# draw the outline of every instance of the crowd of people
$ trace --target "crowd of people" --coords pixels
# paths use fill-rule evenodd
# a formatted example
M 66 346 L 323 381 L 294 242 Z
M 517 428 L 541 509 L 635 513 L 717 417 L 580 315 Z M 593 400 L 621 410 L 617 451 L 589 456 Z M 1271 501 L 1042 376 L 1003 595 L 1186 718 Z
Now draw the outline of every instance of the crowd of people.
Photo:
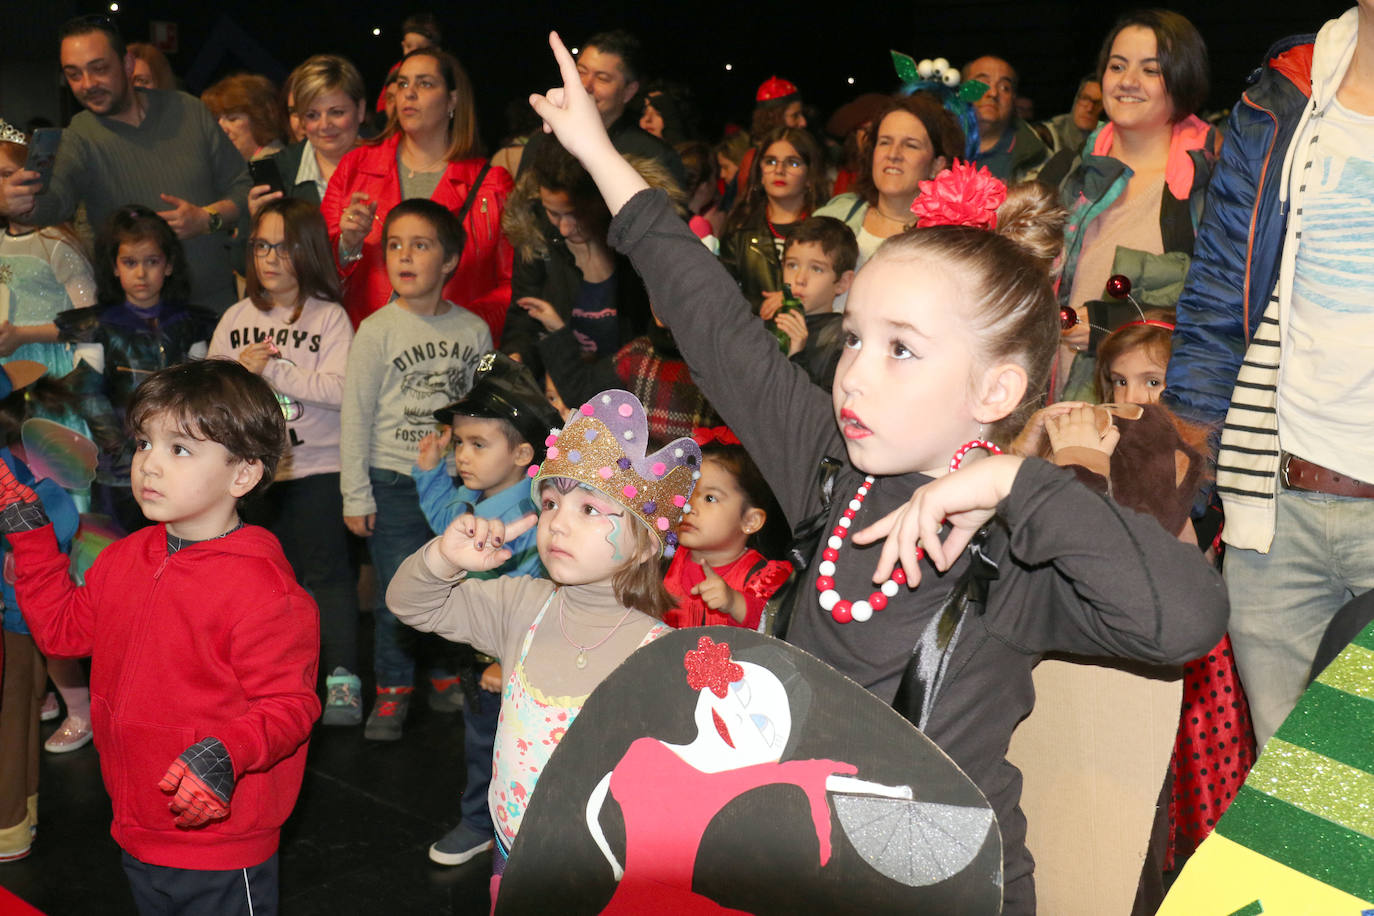
M 41 171 L 35 135 L 0 121 L 1 526 L 7 555 L 0 730 L 0 863 L 28 856 L 38 828 L 39 721 L 67 714 L 48 751 L 97 746 L 131 889 L 141 911 L 275 912 L 279 834 L 299 791 L 312 727 L 360 728 L 360 741 L 402 741 L 412 702 L 461 717 L 467 784 L 429 858 L 458 867 L 492 850 L 492 899 L 541 772 L 588 696 L 627 656 L 676 627 L 740 626 L 786 639 L 852 678 L 932 738 L 988 797 L 1002 835 L 1004 913 L 1034 913 L 1037 889 L 1008 741 L 1035 704 L 1032 670 L 1047 653 L 1207 671 L 1185 680 L 1178 738 L 1134 895 L 1136 912 L 1154 912 L 1162 881 L 1204 838 L 1233 795 L 1204 774 L 1215 767 L 1236 783 L 1300 698 L 1327 625 L 1374 617 L 1359 596 L 1373 586 L 1374 453 L 1357 445 L 1374 399 L 1362 279 L 1371 260 L 1364 141 L 1374 117 L 1374 7 L 1362 2 L 1316 35 L 1280 41 L 1227 121 L 1205 118 L 1209 60 L 1199 31 L 1177 12 L 1136 10 L 1112 26 L 1064 114 L 1039 122 L 1018 116 L 1015 63 L 996 57 L 898 63 L 894 92 L 861 95 L 824 120 L 789 78 L 759 85 L 751 124 L 709 127 L 688 86 L 653 79 L 639 41 L 621 29 L 587 37 L 575 56 L 551 36 L 563 84 L 530 99 L 539 124 L 488 155 L 478 129 L 472 82 L 431 15 L 406 19 L 401 56 L 375 98 L 348 58 L 320 53 L 300 63 L 280 87 L 259 74 L 234 73 L 192 98 L 155 47 L 128 43 L 108 16 L 73 19 L 58 34 L 63 77 L 82 106 Z M 26 432 L 42 420 L 95 443 L 88 475 L 54 482 L 30 471 L 63 463 Z M 362 624 L 372 627 L 372 659 L 359 654 Z

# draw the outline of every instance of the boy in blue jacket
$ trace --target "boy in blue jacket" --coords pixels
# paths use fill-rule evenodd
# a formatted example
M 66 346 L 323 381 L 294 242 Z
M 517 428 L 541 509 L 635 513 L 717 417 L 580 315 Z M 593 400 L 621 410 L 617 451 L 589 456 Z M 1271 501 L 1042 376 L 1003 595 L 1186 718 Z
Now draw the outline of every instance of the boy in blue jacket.
M 538 512 L 527 483 L 530 468 L 543 461 L 548 434 L 563 422 L 527 369 L 504 354 L 494 352 L 482 356 L 467 397 L 434 413 L 447 430 L 423 438 L 412 474 L 426 520 L 436 534 L 441 534 L 456 516 L 469 512 L 478 517 L 498 519 L 507 524 Z M 461 865 L 491 847 L 494 835 L 487 798 L 492 769 L 492 755 L 503 686 L 500 663 L 467 649 L 467 656 L 477 662 L 464 665 L 464 744 L 467 778 L 462 797 L 460 823 L 429 848 L 429 859 L 443 865 Z M 476 579 L 503 576 L 544 576 L 532 529 L 505 545 L 513 556 L 494 570 L 469 574 Z M 449 475 L 443 455 L 451 443 L 459 487 Z M 431 707 L 453 693 L 436 683 Z

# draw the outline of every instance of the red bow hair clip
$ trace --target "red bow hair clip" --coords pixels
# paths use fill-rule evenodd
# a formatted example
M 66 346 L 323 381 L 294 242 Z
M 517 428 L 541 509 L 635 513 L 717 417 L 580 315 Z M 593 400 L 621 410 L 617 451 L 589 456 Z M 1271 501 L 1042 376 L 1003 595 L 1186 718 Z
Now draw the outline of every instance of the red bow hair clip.
M 694 692 L 709 688 L 719 699 L 726 696 L 729 684 L 743 679 L 744 671 L 740 665 L 730 660 L 730 648 L 728 643 L 717 644 L 708 636 L 701 636 L 698 642 L 698 648 L 685 653 L 684 660 L 688 685 Z
M 705 446 L 712 443 L 723 445 L 741 445 L 740 441 L 727 426 L 694 428 L 690 437 L 700 446 Z
M 997 223 L 997 210 L 1007 198 L 1006 186 L 985 168 L 957 159 L 951 167 L 941 172 L 933 179 L 919 182 L 920 193 L 912 203 L 911 212 L 916 215 L 918 228 L 946 225 L 964 226 L 995 231 Z

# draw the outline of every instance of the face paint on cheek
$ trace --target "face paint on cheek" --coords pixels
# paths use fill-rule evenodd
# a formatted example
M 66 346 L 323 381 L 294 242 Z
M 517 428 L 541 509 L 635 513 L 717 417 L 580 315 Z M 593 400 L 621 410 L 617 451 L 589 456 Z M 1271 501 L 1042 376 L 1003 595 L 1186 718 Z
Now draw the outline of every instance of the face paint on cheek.
M 605 539 L 613 548 L 612 560 L 616 562 L 623 562 L 624 558 L 621 551 L 622 527 L 624 516 L 622 512 L 621 514 L 608 514 L 604 516 L 611 525 Z

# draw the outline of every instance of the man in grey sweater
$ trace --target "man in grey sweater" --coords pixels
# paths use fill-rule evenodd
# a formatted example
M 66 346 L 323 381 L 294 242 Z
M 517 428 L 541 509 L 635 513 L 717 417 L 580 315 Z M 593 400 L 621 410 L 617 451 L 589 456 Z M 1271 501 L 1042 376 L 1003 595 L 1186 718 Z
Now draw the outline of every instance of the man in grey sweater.
M 61 65 L 69 87 L 87 110 L 76 115 L 64 133 L 48 188 L 38 186 L 39 173 L 22 169 L 0 184 L 0 215 L 43 227 L 70 219 L 82 201 L 97 231 L 113 211 L 126 204 L 139 203 L 159 212 L 183 242 L 191 270 L 192 302 L 221 313 L 238 298 L 229 265 L 229 232 L 245 209 L 250 181 L 245 162 L 199 101 L 178 91 L 135 90 L 131 81 L 133 61 L 113 21 L 100 15 L 71 20 L 61 28 Z

